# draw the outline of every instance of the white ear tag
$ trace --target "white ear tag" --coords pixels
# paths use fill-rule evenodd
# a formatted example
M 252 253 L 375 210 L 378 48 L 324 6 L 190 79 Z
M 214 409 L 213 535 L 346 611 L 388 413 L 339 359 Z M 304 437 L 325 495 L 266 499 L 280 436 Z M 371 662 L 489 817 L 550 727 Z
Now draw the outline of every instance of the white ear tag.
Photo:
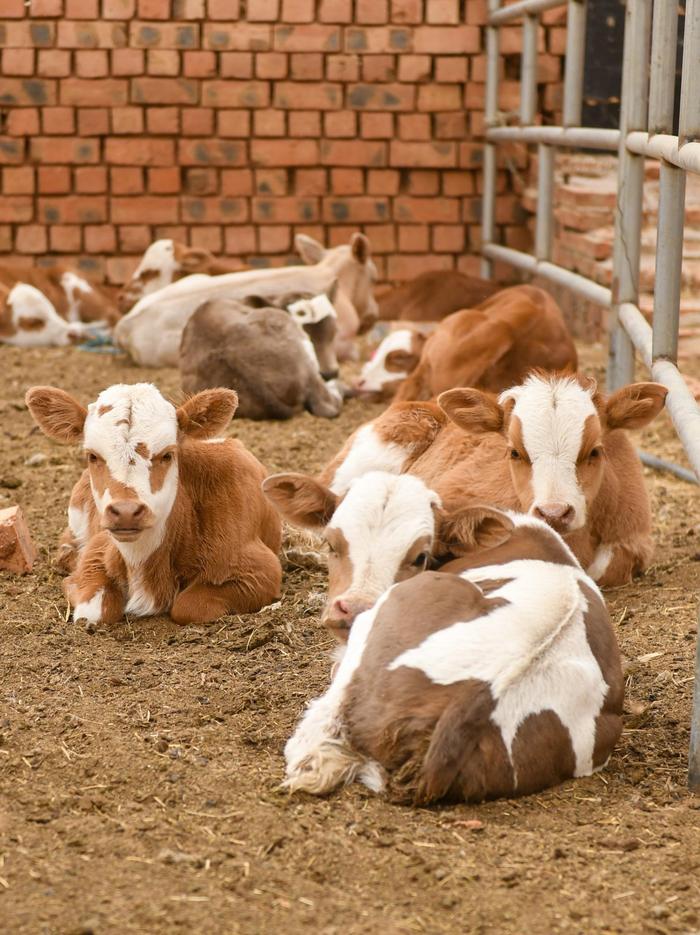
M 336 317 L 336 310 L 326 294 L 321 294 L 309 300 L 303 299 L 293 303 L 286 308 L 299 324 L 315 324 L 330 316 Z

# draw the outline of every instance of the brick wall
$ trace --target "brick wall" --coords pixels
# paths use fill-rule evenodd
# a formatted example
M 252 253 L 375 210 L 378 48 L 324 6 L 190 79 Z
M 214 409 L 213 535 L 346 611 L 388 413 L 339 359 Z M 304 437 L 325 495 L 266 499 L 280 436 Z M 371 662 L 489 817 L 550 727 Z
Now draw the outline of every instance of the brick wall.
M 382 278 L 397 282 L 430 267 L 478 271 L 479 228 L 485 58 L 482 50 L 486 0 L 197 0 L 29 0 L 3 0 L 0 21 L 0 253 L 36 259 L 62 258 L 111 283 L 122 282 L 152 239 L 172 236 L 250 266 L 288 262 L 295 232 L 305 232 L 333 245 L 358 228 L 370 235 Z M 497 219 L 504 243 L 522 247 L 529 237 L 520 201 L 527 154 L 512 148 L 499 176 Z M 542 105 L 550 112 L 558 108 L 564 32 L 557 12 L 539 38 Z M 518 107 L 519 28 L 502 30 L 504 84 L 501 105 L 506 111 Z

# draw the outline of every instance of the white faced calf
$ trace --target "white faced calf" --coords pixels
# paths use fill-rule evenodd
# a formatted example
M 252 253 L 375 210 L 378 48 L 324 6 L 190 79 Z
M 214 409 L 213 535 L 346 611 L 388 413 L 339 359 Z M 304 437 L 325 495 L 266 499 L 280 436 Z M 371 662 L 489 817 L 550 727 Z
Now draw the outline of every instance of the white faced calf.
M 68 322 L 58 315 L 55 308 L 48 298 L 36 288 L 25 283 L 19 283 L 11 287 L 0 286 L 0 342 L 20 347 L 64 346 L 77 343 L 87 338 L 88 332 L 85 325 L 80 322 Z
M 62 442 L 82 442 L 88 465 L 73 491 L 69 508 L 69 527 L 62 537 L 61 562 L 72 574 L 65 580 L 65 591 L 76 619 L 108 623 L 119 620 L 125 612 L 139 616 L 169 611 L 176 623 L 205 622 L 229 613 L 253 612 L 278 597 L 282 573 L 277 556 L 280 543 L 280 521 L 259 490 L 266 471 L 237 441 L 215 437 L 228 426 L 236 407 L 236 393 L 221 388 L 196 395 L 176 410 L 151 384 L 115 385 L 102 392 L 87 409 L 66 393 L 51 387 L 35 387 L 27 393 L 28 408 L 45 434 Z
M 426 341 L 427 335 L 413 328 L 404 328 L 391 331 L 381 342 L 368 362 L 363 366 L 360 376 L 353 386 L 358 394 L 383 399 L 391 398 L 401 382 L 413 372 L 419 363 L 422 349 Z
M 572 777 L 585 776 L 605 766 L 620 734 L 624 683 L 616 640 L 601 595 L 555 532 L 533 518 L 487 511 L 490 525 L 497 521 L 501 532 L 493 546 L 467 557 L 463 569 L 455 562 L 451 574 L 429 572 L 417 579 L 395 585 L 354 623 L 345 654 L 326 693 L 311 703 L 285 749 L 288 788 L 321 795 L 356 779 L 404 804 L 426 805 L 438 800 L 471 801 L 532 793 Z M 473 522 L 482 522 L 479 508 Z

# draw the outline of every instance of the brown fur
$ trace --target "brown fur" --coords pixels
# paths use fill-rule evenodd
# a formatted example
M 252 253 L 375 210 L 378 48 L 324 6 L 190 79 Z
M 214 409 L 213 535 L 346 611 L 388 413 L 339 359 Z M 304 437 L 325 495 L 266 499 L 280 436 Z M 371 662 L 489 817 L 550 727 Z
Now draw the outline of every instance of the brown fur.
M 501 289 L 498 285 L 487 280 L 453 271 L 435 271 L 423 273 L 406 283 L 383 294 L 378 298 L 379 320 L 424 321 L 438 321 L 453 312 L 466 308 L 473 308 Z

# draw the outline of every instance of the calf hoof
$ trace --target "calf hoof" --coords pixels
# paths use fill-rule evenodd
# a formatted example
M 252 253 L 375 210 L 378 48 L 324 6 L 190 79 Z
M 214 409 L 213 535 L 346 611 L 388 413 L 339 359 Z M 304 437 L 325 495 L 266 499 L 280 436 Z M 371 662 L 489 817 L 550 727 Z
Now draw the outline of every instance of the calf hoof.
M 52 562 L 54 568 L 60 573 L 67 575 L 71 574 L 75 569 L 77 562 L 77 550 L 71 545 L 64 544 L 60 546 Z

